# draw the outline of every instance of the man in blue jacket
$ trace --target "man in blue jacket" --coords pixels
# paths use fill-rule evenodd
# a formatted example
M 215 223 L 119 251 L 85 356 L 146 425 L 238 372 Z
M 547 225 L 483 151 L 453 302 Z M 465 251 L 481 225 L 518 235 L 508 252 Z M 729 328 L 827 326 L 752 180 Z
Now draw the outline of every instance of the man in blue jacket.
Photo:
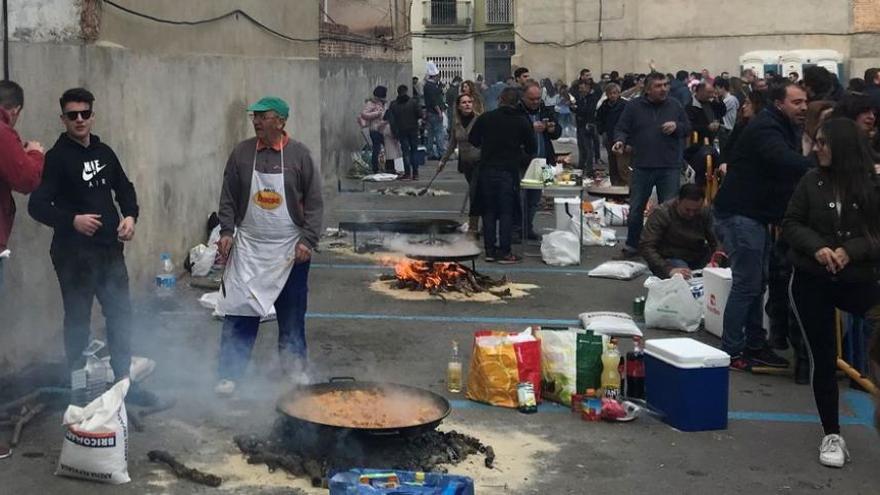
M 802 155 L 800 131 L 805 119 L 807 107 L 807 96 L 804 90 L 789 80 L 770 88 L 771 105 L 757 115 L 743 132 L 732 153 L 727 175 L 715 201 L 716 225 L 721 242 L 729 258 L 733 277 L 731 292 L 724 313 L 722 349 L 731 355 L 731 368 L 741 370 L 750 370 L 753 366 L 788 367 L 788 361 L 777 355 L 769 348 L 763 323 L 762 304 L 766 286 L 770 247 L 768 224 L 779 224 L 796 184 L 812 164 L 812 160 Z
M 632 100 L 625 108 L 615 130 L 612 151 L 622 155 L 625 144 L 633 147 L 632 175 L 630 185 L 630 208 L 627 238 L 623 257 L 636 257 L 644 221 L 644 210 L 651 195 L 652 189 L 656 187 L 660 204 L 674 198 L 680 188 L 680 175 L 683 162 L 684 138 L 689 134 L 691 126 L 684 109 L 679 102 L 669 97 L 669 82 L 664 74 L 653 72 L 646 77 L 644 96 Z

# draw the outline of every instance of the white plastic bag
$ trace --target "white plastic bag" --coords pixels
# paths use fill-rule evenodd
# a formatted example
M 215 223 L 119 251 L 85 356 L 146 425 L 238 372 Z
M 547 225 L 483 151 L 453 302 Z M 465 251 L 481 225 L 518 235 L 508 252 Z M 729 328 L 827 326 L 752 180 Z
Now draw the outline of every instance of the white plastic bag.
M 607 278 L 622 280 L 631 280 L 639 276 L 649 268 L 645 264 L 631 261 L 608 261 L 591 270 L 588 274 L 590 277 Z
M 625 313 L 599 311 L 601 312 L 588 312 L 580 314 L 579 317 L 585 329 L 597 334 L 612 336 L 642 336 L 642 332 L 638 327 L 631 316 Z
M 701 322 L 702 314 L 702 308 L 700 302 L 694 297 L 690 285 L 680 274 L 676 274 L 672 278 L 662 279 L 655 277 L 648 278 L 644 285 L 648 290 L 645 306 L 645 322 L 647 327 L 693 332 L 698 330 Z
M 398 157 L 393 160 L 395 172 L 400 173 L 404 173 L 405 169 L 405 166 L 403 157 Z
M 128 421 L 124 400 L 129 388 L 130 381 L 126 379 L 119 382 L 106 392 L 83 408 L 71 405 L 64 414 L 63 423 L 67 428 L 59 459 L 56 475 L 78 478 L 112 484 L 122 484 L 130 481 L 127 469 L 128 437 Z
M 583 233 L 583 246 L 614 246 L 616 243 L 616 233 L 613 229 L 601 228 L 601 224 L 597 217 L 591 219 L 588 215 L 584 220 L 587 226 Z M 570 218 L 569 226 L 570 230 L 576 237 L 580 238 L 580 217 Z
M 630 207 L 626 204 L 620 204 L 609 202 L 605 202 L 604 209 L 605 225 L 614 226 L 627 226 Z
M 580 259 L 580 253 L 579 238 L 572 233 L 565 231 L 554 231 L 549 234 L 544 236 L 541 245 L 541 252 L 543 261 L 549 265 L 558 266 L 574 265 L 579 263 Z

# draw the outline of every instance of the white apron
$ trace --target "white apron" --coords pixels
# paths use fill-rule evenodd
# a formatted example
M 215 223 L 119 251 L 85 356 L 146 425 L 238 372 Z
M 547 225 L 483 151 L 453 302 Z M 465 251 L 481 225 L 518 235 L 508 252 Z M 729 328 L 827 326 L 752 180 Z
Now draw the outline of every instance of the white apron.
M 217 310 L 226 315 L 263 317 L 267 316 L 287 281 L 294 264 L 295 248 L 300 238 L 300 231 L 290 216 L 286 201 L 284 183 L 284 156 L 282 147 L 281 154 L 282 172 L 274 175 L 256 172 L 256 151 L 255 151 L 248 207 L 245 216 L 236 231 L 234 243 L 223 278 L 225 296 L 222 292 Z

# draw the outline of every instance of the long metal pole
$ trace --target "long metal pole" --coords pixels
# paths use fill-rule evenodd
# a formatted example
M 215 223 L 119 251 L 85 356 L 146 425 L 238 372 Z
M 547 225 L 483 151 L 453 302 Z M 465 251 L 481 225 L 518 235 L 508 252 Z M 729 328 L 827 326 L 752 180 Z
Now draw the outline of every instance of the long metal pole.
M 3 29 L 3 68 L 4 80 L 10 80 L 9 63 L 9 44 L 8 21 L 8 0 L 3 0 L 2 3 Z

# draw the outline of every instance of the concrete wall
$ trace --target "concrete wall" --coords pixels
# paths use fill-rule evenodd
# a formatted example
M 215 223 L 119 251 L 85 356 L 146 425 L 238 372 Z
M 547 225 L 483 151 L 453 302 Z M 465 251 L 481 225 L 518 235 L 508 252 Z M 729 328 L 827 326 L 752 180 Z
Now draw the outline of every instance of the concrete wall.
M 361 149 L 364 144 L 356 120 L 366 99 L 370 97 L 375 86 L 382 84 L 389 88 L 389 99 L 396 94 L 396 87 L 401 84 L 411 85 L 411 66 L 407 63 L 384 62 L 347 58 L 322 59 L 320 63 L 320 88 L 321 136 L 323 164 L 323 174 L 325 182 L 325 198 L 330 198 L 330 205 L 337 189 L 336 170 L 344 177 L 351 163 L 351 153 Z
M 26 139 L 37 139 L 50 147 L 62 129 L 58 117 L 57 98 L 65 88 L 83 84 L 97 95 L 95 133 L 115 149 L 137 190 L 142 211 L 135 240 L 125 248 L 132 279 L 132 289 L 139 292 L 147 291 L 161 251 L 171 251 L 179 265 L 190 246 L 203 241 L 205 220 L 210 212 L 216 210 L 223 166 L 233 145 L 253 134 L 245 112 L 246 104 L 265 94 L 279 94 L 293 104 L 289 127 L 295 137 L 309 146 L 317 163 L 321 163 L 320 132 L 314 118 L 321 110 L 314 89 L 318 87 L 318 61 L 208 56 L 160 56 L 104 47 L 13 43 L 11 57 L 15 60 L 28 59 L 30 70 L 14 71 L 12 75 L 26 90 L 26 107 L 18 129 Z M 35 356 L 61 353 L 61 308 L 60 295 L 48 254 L 51 230 L 35 223 L 26 213 L 26 197 L 16 196 L 19 210 L 10 246 L 14 254 L 8 265 L 6 295 L 0 303 L 0 370 L 9 365 L 25 363 Z
M 319 6 L 317 0 L 115 0 L 119 4 L 139 12 L 170 20 L 194 21 L 214 17 L 238 9 L 278 32 L 290 37 L 309 41 L 294 42 L 274 36 L 240 15 L 198 26 L 180 26 L 161 24 L 125 13 L 107 4 L 103 6 L 99 40 L 151 53 L 174 54 L 188 53 L 241 55 L 261 57 L 301 57 L 314 58 L 318 56 Z
M 78 39 L 80 35 L 80 16 L 81 0 L 29 0 L 18 2 L 9 2 L 9 23 L 10 39 L 31 42 L 72 40 Z
M 708 4 L 695 0 L 604 0 L 601 27 L 603 42 L 597 42 L 600 27 L 599 3 L 573 0 L 540 0 L 516 3 L 516 29 L 523 37 L 518 37 L 514 64 L 528 66 L 534 74 L 541 76 L 565 76 L 566 80 L 575 77 L 580 68 L 589 67 L 595 72 L 615 70 L 646 72 L 652 59 L 659 70 L 666 72 L 682 68 L 696 70 L 707 68 L 714 74 L 726 70 L 735 72 L 739 67 L 738 57 L 748 51 L 764 49 L 788 50 L 806 48 L 827 48 L 837 50 L 848 58 L 852 51 L 854 14 L 850 0 L 784 0 L 765 2 L 749 0 Z M 568 44 L 589 40 L 571 48 L 526 43 L 524 38 L 532 41 Z M 877 36 L 870 36 L 876 45 Z

